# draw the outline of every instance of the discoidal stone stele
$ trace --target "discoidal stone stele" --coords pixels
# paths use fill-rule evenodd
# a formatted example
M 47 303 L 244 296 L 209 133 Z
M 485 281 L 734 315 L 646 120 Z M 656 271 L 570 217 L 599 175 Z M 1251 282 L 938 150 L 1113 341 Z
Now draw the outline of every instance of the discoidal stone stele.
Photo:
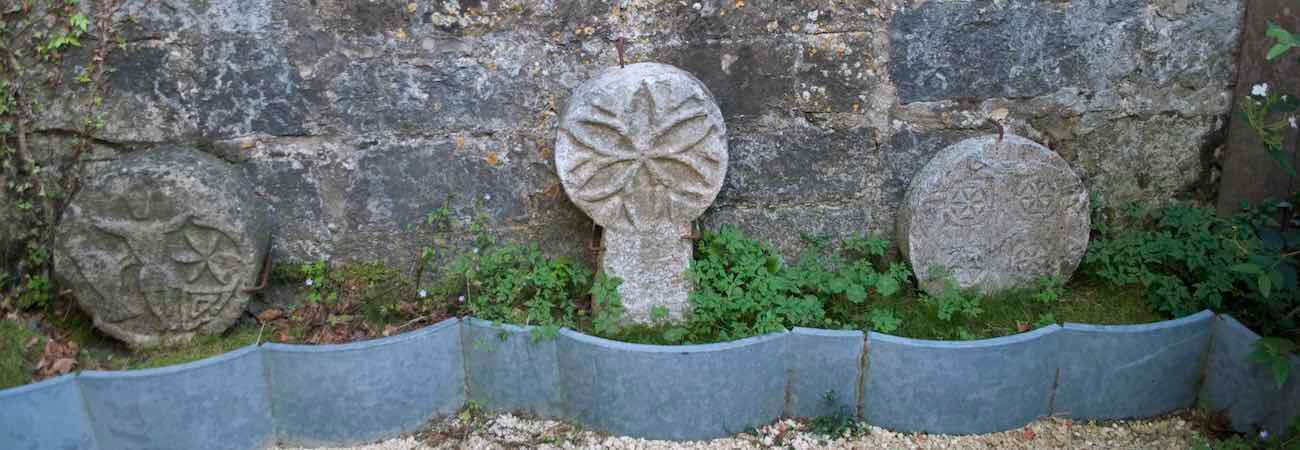
M 627 317 L 633 321 L 648 322 L 656 305 L 667 309 L 669 318 L 681 318 L 688 305 L 689 282 L 685 275 L 691 255 L 691 223 L 716 199 L 727 168 L 726 128 L 722 115 L 706 85 L 688 73 L 667 64 L 642 63 L 608 69 L 577 88 L 569 99 L 558 128 L 555 157 L 558 174 L 569 199 L 605 229 L 602 240 L 604 251 L 600 263 L 605 273 L 623 279 L 619 289 Z
M 1044 277 L 1054 276 L 1066 281 L 1077 267 L 1087 247 L 1089 232 L 1089 197 L 1080 179 L 1067 162 L 1051 150 L 1023 137 L 1008 134 L 1001 140 L 993 135 L 963 140 L 941 151 L 913 179 L 898 217 L 898 232 L 902 252 L 909 259 L 923 290 L 936 295 L 943 291 L 947 279 L 960 288 L 973 288 L 985 293 L 1034 285 Z

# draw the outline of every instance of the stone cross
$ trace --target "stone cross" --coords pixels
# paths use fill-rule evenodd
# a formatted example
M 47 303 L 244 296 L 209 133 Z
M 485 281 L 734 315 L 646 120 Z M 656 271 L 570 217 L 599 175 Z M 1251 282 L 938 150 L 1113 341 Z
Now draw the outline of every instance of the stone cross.
M 611 68 L 577 88 L 569 100 L 559 125 L 555 154 L 557 171 L 569 198 L 605 230 L 602 243 L 604 250 L 600 263 L 606 273 L 623 279 L 619 291 L 628 317 L 634 321 L 648 322 L 655 306 L 665 306 L 671 318 L 681 318 L 688 305 L 689 282 L 684 275 L 691 257 L 691 223 L 712 203 L 720 189 L 727 166 L 726 130 L 723 116 L 705 85 L 688 73 L 667 64 L 641 63 L 619 68 Z
M 941 294 L 945 275 L 962 288 L 974 288 L 986 293 L 1018 287 L 1031 287 L 1040 278 L 1053 275 L 1067 280 L 1079 263 L 1087 246 L 1089 235 L 1089 197 L 1079 177 L 1064 160 L 1053 151 L 1026 138 L 1008 134 L 1002 139 L 992 135 L 963 140 L 941 151 L 914 177 L 899 214 L 898 233 L 901 249 L 912 264 L 921 287 L 931 294 Z

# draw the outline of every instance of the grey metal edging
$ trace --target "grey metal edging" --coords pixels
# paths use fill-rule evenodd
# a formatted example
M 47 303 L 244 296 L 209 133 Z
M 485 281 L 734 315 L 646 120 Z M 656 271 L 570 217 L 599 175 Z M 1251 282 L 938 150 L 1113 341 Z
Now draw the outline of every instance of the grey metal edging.
M 94 450 L 98 449 L 89 417 L 75 375 L 65 375 L 59 377 L 6 390 L 0 391 L 0 442 L 0 448 L 20 450 L 59 449 Z
M 281 443 L 300 445 L 353 444 L 392 437 L 414 430 L 436 416 L 453 414 L 465 403 L 464 372 L 460 341 L 459 319 L 452 318 L 426 328 L 391 337 L 341 345 L 302 345 L 264 344 L 271 375 L 270 402 L 275 406 L 275 435 Z
M 1252 362 L 1246 358 L 1253 350 L 1252 346 L 1259 336 L 1229 315 L 1220 314 L 1213 322 L 1214 345 L 1207 360 L 1206 378 L 1199 393 L 1199 401 L 1212 412 L 1226 414 L 1234 430 L 1249 433 L 1264 431 L 1276 434 L 1284 433 L 1291 418 L 1300 415 L 1300 357 L 1292 356 L 1289 381 L 1281 388 L 1277 388 L 1269 367 Z
M 1061 342 L 1058 362 L 1061 373 L 1052 415 L 1081 419 L 1118 419 L 1156 416 L 1194 405 L 1203 364 L 1203 356 L 1209 351 L 1213 313 L 1207 310 L 1179 319 L 1147 324 L 1106 326 L 1066 323 L 1060 335 Z
M 785 378 L 785 350 L 789 333 L 783 332 L 718 344 L 671 346 L 632 344 L 598 338 L 563 329 L 558 342 L 561 381 L 566 397 L 566 410 L 570 417 L 589 427 L 616 434 L 653 439 L 690 440 L 723 437 L 771 422 L 782 415 Z
M 462 325 L 465 365 L 468 372 L 468 398 L 491 411 L 523 412 L 537 417 L 564 418 L 556 338 L 538 339 L 534 337 L 535 327 L 501 324 L 474 318 L 466 318 Z
M 787 338 L 786 356 L 787 374 L 786 408 L 785 415 L 795 417 L 813 417 L 839 414 L 854 416 L 858 414 L 863 379 L 862 374 L 861 357 L 865 344 L 865 334 L 861 331 L 840 331 L 795 327 Z
M 1055 355 L 1059 350 L 1059 326 L 1051 325 L 1027 333 L 985 340 L 956 342 L 909 339 L 871 332 L 869 336 L 870 347 L 865 400 L 867 421 L 875 425 L 899 431 L 953 434 L 988 433 L 1016 428 L 1048 414 L 1056 370 Z
M 77 380 L 82 386 L 89 414 L 94 418 L 92 425 L 99 450 L 162 449 L 240 450 L 263 447 L 272 440 L 271 415 L 259 346 L 249 346 L 228 353 L 194 362 L 153 369 L 113 372 L 87 371 L 80 374 Z

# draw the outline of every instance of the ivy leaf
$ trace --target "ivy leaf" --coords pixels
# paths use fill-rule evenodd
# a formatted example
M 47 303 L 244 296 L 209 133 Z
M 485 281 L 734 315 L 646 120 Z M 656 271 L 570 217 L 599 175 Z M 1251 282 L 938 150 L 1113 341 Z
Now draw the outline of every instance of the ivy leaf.
M 1258 277 L 1258 281 L 1259 289 L 1264 298 L 1269 298 L 1271 293 L 1272 285 L 1272 279 L 1268 274 L 1264 274 L 1260 273 Z
M 1251 274 L 1258 274 L 1262 272 L 1259 266 L 1254 264 L 1248 263 L 1240 263 L 1234 265 L 1230 267 L 1230 270 L 1240 273 Z
M 848 300 L 853 303 L 858 304 L 862 303 L 867 298 L 867 293 L 865 289 L 862 285 L 854 283 L 847 286 L 845 293 Z
M 883 296 L 888 297 L 898 292 L 900 287 L 898 280 L 891 276 L 880 276 L 876 286 L 877 293 Z

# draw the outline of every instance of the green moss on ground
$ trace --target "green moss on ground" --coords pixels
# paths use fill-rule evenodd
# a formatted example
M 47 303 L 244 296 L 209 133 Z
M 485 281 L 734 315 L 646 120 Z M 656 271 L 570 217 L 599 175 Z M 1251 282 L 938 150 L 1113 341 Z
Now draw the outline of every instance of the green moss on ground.
M 127 370 L 153 368 L 196 361 L 209 357 L 218 355 L 250 345 L 256 342 L 260 326 L 250 325 L 237 325 L 219 335 L 198 337 L 188 344 L 175 348 L 143 350 L 133 354 L 116 364 L 114 368 Z
M 31 379 L 32 369 L 42 347 L 39 342 L 31 347 L 25 346 L 36 334 L 18 322 L 6 319 L 0 319 L 0 390 L 29 383 Z

